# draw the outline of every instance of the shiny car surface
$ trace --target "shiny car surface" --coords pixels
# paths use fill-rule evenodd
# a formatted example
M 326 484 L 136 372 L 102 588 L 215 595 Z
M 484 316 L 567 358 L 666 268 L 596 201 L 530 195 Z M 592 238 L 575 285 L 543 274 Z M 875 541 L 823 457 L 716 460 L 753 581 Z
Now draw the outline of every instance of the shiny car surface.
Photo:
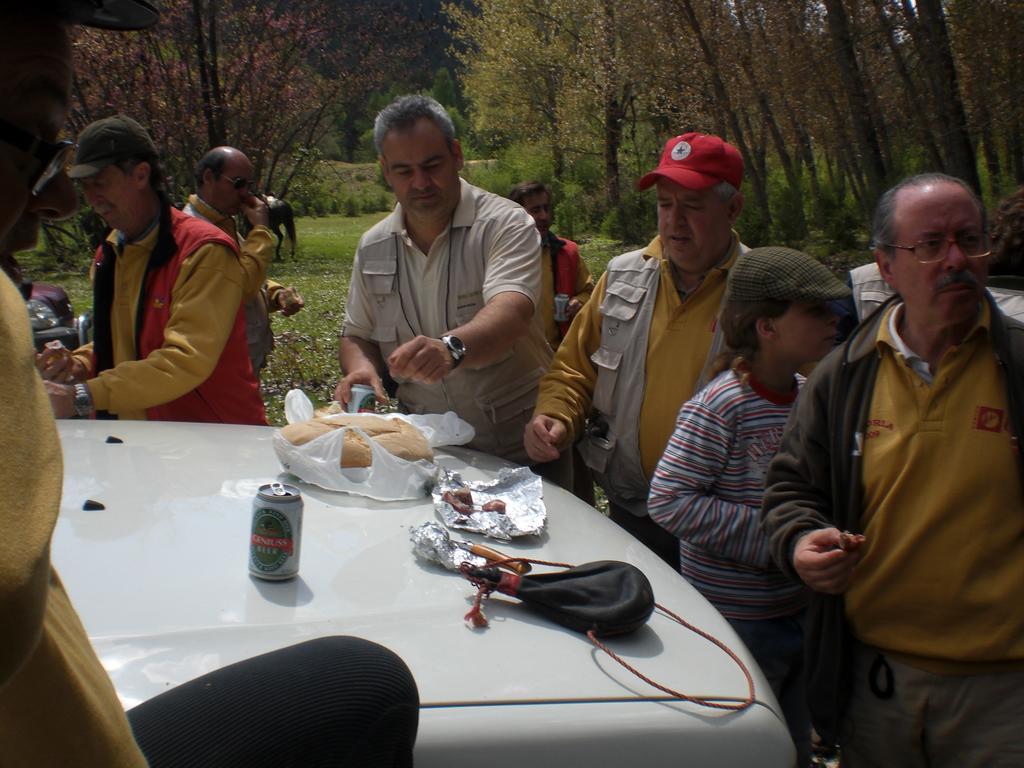
M 795 755 L 776 702 L 751 657 L 724 619 L 672 570 L 607 519 L 562 490 L 544 483 L 548 526 L 541 536 L 488 544 L 507 553 L 569 564 L 616 558 L 634 564 L 647 574 L 659 602 L 728 644 L 752 670 L 757 701 L 740 713 L 709 709 L 668 697 L 631 674 L 577 633 L 551 623 L 511 598 L 494 596 L 484 605 L 491 627 L 472 631 L 462 622 L 475 590 L 461 577 L 414 558 L 409 543 L 409 528 L 437 518 L 430 499 L 386 503 L 300 484 L 305 503 L 300 574 L 293 581 L 271 582 L 250 578 L 247 568 L 252 499 L 260 485 L 283 476 L 271 446 L 272 428 L 169 423 L 64 421 L 60 425 L 66 468 L 62 511 L 53 541 L 53 559 L 126 708 L 220 666 L 313 637 L 334 634 L 360 635 L 388 646 L 404 658 L 417 680 L 422 704 L 416 759 L 418 766 L 484 765 L 493 766 L 791 766 Z M 742 672 L 720 649 L 656 612 L 642 629 L 607 642 L 625 660 L 658 682 L 689 694 L 741 701 L 748 691 Z M 468 450 L 441 449 L 436 460 L 472 481 L 490 478 L 504 462 Z

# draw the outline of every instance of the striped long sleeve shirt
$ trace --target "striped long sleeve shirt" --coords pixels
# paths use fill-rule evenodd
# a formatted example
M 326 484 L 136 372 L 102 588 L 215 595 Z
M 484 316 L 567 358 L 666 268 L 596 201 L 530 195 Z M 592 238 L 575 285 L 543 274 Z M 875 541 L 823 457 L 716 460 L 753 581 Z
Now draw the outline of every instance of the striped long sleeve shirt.
M 789 580 L 773 564 L 759 522 L 766 469 L 777 448 L 796 393 L 784 398 L 759 386 L 753 378 L 745 385 L 733 371 L 724 371 L 682 407 L 672 435 L 652 479 L 648 508 L 651 518 L 680 539 L 681 574 L 726 617 L 751 620 L 767 619 L 796 613 L 806 602 L 803 588 Z M 797 386 L 802 386 L 804 379 L 797 375 Z

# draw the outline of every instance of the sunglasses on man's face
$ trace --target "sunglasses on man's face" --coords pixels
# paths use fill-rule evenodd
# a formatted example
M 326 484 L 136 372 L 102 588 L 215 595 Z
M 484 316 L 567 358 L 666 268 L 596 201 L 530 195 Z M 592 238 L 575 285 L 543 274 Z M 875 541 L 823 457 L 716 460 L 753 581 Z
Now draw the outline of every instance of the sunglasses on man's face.
M 53 143 L 44 140 L 4 120 L 0 120 L 0 140 L 16 148 L 31 157 L 33 162 L 27 175 L 27 184 L 33 196 L 40 196 L 51 181 L 64 171 L 76 146 L 72 141 L 65 140 Z
M 248 189 L 250 193 L 255 193 L 255 183 L 243 177 L 226 177 L 234 189 L 239 190 L 246 188 Z

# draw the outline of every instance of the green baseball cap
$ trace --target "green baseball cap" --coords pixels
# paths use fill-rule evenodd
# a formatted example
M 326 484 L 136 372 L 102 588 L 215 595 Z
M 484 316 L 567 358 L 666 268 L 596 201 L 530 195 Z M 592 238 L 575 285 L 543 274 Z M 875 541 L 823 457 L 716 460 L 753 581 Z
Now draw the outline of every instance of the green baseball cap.
M 739 256 L 728 274 L 726 296 L 727 301 L 760 301 L 767 300 L 790 301 L 825 301 L 844 298 L 850 294 L 850 289 L 834 276 L 830 270 L 811 256 L 797 250 L 779 246 L 768 246 L 752 249 Z
M 138 122 L 126 116 L 118 115 L 96 121 L 87 126 L 78 137 L 77 148 L 74 164 L 68 171 L 68 176 L 73 179 L 80 179 L 92 176 L 114 163 L 131 158 L 146 157 L 157 157 L 159 153 L 148 133 Z

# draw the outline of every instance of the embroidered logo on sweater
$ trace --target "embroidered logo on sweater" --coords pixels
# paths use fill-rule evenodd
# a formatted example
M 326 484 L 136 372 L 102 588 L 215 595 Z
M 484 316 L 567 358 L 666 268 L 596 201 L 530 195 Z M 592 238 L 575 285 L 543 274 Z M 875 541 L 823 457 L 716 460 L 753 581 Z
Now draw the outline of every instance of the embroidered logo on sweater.
M 977 406 L 975 412 L 973 423 L 974 428 L 981 431 L 994 432 L 998 433 L 1003 431 L 1005 422 L 1005 410 L 983 406 Z

